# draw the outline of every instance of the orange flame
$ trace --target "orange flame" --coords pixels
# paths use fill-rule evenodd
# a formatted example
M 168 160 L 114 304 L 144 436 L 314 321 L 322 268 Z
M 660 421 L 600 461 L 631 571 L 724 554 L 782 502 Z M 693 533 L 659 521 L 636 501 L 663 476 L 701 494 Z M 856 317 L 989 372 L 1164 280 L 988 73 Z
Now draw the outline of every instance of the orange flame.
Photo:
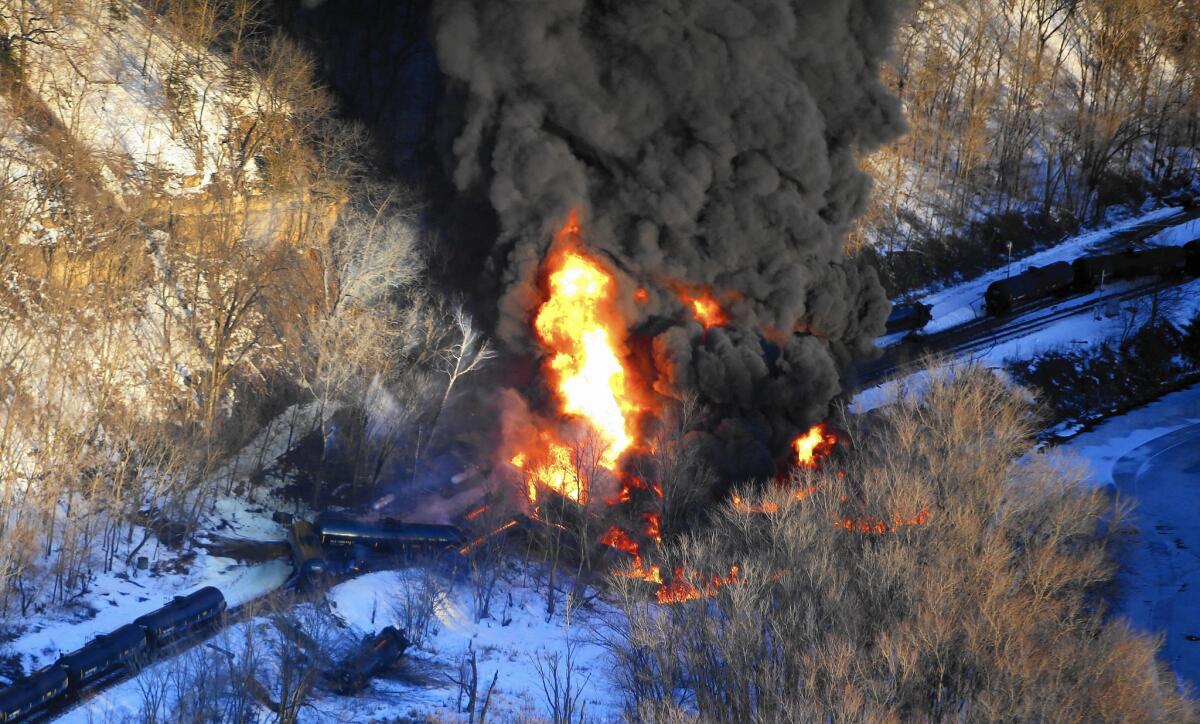
M 806 433 L 796 438 L 792 444 L 797 456 L 796 460 L 798 466 L 811 469 L 817 468 L 821 460 L 829 455 L 838 442 L 837 436 L 827 431 L 824 423 L 820 423 L 810 428 Z
M 613 525 L 601 536 L 599 540 L 602 544 L 607 545 L 627 553 L 634 557 L 638 557 L 640 550 L 638 543 L 625 531 Z
M 661 571 L 661 567 L 657 565 L 646 566 L 639 555 L 634 560 L 630 568 L 626 570 L 619 570 L 614 574 L 621 577 L 643 580 L 651 583 L 662 584 L 663 582 Z
M 545 264 L 549 295 L 536 312 L 534 328 L 542 347 L 549 353 L 545 367 L 562 414 L 584 421 L 602 447 L 598 452 L 601 467 L 615 472 L 621 456 L 635 444 L 635 417 L 642 409 L 621 359 L 627 326 L 615 302 L 615 278 L 600 260 L 579 248 L 580 221 L 574 210 L 554 240 L 556 247 Z M 547 487 L 577 502 L 586 502 L 588 484 L 572 460 L 571 447 L 544 431 L 539 445 L 542 455 L 529 455 L 527 450 L 519 450 L 509 461 L 528 475 L 530 499 L 536 501 L 538 487 Z M 534 456 L 541 462 L 529 465 Z
M 646 525 L 646 530 L 647 536 L 658 543 L 662 543 L 661 526 L 661 514 L 657 512 L 649 512 L 642 515 Z
M 728 324 L 729 319 L 727 314 L 711 291 L 705 288 L 691 289 L 680 287 L 678 291 L 681 300 L 689 306 L 695 319 L 706 329 Z
M 635 475 L 621 475 L 621 486 L 617 493 L 606 500 L 607 505 L 611 507 L 630 502 L 632 498 L 634 490 L 647 490 L 648 487 L 645 481 Z
M 857 518 L 845 518 L 835 521 L 835 525 L 849 531 L 865 534 L 882 534 L 890 532 L 895 533 L 906 527 L 922 526 L 926 524 L 930 516 L 928 509 L 922 509 L 918 514 L 903 519 L 899 514 L 895 514 L 890 524 L 885 519 L 865 517 Z
M 660 567 L 656 565 L 646 566 L 640 555 L 640 545 L 626 532 L 613 524 L 599 539 L 600 543 L 622 551 L 633 557 L 633 561 L 629 569 L 616 571 L 615 575 L 623 577 L 643 580 L 654 583 L 661 584 L 662 580 Z
M 700 585 L 696 585 L 688 579 L 694 577 L 688 574 L 681 568 L 676 568 L 674 572 L 674 578 L 671 583 L 661 585 L 657 592 L 657 599 L 660 604 L 676 604 L 715 596 L 719 588 L 738 582 L 739 578 L 740 568 L 735 565 L 730 568 L 729 576 L 724 577 L 714 576 Z
M 538 486 L 548 488 L 576 502 L 586 503 L 586 483 L 573 463 L 571 449 L 566 446 L 550 440 L 548 433 L 543 433 L 541 442 L 545 445 L 545 453 L 540 461 L 531 470 L 529 458 L 524 452 L 517 452 L 509 461 L 513 466 L 527 473 L 528 479 L 528 498 L 536 503 Z
M 762 501 L 762 503 L 757 505 L 746 502 L 740 496 L 734 495 L 731 499 L 731 503 L 735 509 L 740 512 L 756 514 L 771 514 L 779 512 L 779 506 L 774 502 L 767 500 Z
M 502 533 L 518 525 L 519 521 L 515 519 L 511 519 L 491 532 L 481 536 L 459 550 L 460 554 L 465 555 L 485 542 Z

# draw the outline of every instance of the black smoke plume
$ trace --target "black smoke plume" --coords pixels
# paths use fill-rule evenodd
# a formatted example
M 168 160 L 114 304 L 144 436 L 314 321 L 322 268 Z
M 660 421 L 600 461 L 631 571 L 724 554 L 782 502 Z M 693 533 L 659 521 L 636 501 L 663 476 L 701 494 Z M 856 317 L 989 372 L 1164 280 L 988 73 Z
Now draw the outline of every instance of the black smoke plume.
M 730 455 L 740 457 L 741 475 L 768 466 L 797 431 L 824 417 L 839 388 L 839 371 L 851 355 L 867 353 L 883 329 L 889 306 L 874 272 L 844 261 L 841 250 L 849 223 L 863 210 L 870 184 L 856 158 L 903 131 L 899 102 L 880 82 L 878 70 L 904 2 L 882 0 L 435 0 L 432 17 L 438 59 L 448 82 L 447 97 L 461 119 L 449 156 L 454 182 L 461 191 L 486 193 L 502 227 L 488 263 L 501 288 L 497 334 L 513 351 L 532 351 L 530 318 L 540 298 L 538 272 L 553 237 L 571 208 L 580 210 L 589 246 L 609 259 L 622 278 L 623 304 L 634 323 L 633 335 L 649 338 L 656 372 L 655 389 L 669 397 L 695 391 L 718 415 L 711 429 Z M 676 291 L 682 284 L 709 287 L 726 303 L 730 324 L 707 330 L 695 322 Z M 638 288 L 649 290 L 649 302 L 632 301 Z

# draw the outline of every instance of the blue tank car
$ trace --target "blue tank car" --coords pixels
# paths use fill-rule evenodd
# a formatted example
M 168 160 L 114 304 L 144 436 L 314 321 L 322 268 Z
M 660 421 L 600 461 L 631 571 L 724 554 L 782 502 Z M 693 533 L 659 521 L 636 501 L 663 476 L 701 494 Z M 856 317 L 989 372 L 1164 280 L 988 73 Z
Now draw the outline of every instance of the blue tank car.
M 917 302 L 918 303 L 900 304 L 894 306 L 886 322 L 886 331 L 888 334 L 903 331 L 915 331 L 924 327 L 932 318 L 931 307 L 925 304 Z
M 437 552 L 460 547 L 464 540 L 461 532 L 456 526 L 406 523 L 390 518 L 365 521 L 343 516 L 325 514 L 318 519 L 317 526 L 322 544 L 333 546 L 364 546 L 374 549 L 408 554 Z
M 130 624 L 121 627 L 108 634 L 100 636 L 79 650 L 63 656 L 57 661 L 57 666 L 66 672 L 71 689 L 78 690 L 104 675 L 120 667 L 127 666 L 147 656 L 149 647 L 145 630 L 138 625 Z
M 0 692 L 0 722 L 12 722 L 33 712 L 67 691 L 68 687 L 68 676 L 62 669 L 55 665 L 44 669 L 16 683 Z
M 151 613 L 135 619 L 134 624 L 144 629 L 150 644 L 156 648 L 192 632 L 204 625 L 217 619 L 226 609 L 226 602 L 221 592 L 216 587 L 207 587 L 186 596 L 177 597 L 169 604 Z

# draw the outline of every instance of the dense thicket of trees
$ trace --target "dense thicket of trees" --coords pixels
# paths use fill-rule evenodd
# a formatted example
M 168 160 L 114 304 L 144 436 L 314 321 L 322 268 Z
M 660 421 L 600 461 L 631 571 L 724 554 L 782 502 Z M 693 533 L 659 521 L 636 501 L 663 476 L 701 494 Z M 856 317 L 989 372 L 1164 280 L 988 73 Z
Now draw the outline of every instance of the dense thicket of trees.
M 1200 11 L 1194 3 L 1171 0 L 921 0 L 898 36 L 894 62 L 885 75 L 904 102 L 911 132 L 866 161 L 877 184 L 871 208 L 856 235 L 859 241 L 872 241 L 890 256 L 883 264 L 898 287 L 924 282 L 931 276 L 970 272 L 980 256 L 1001 256 L 1011 240 L 1019 253 L 1030 236 L 1055 237 L 1077 224 L 1094 222 L 1110 205 L 1141 201 L 1145 194 L 1190 185 L 1194 167 L 1200 105 L 1198 81 Z
M 198 525 L 216 497 L 263 465 L 265 452 L 311 433 L 328 433 L 335 412 L 352 488 L 367 489 L 392 466 L 416 473 L 460 380 L 488 359 L 486 342 L 462 311 L 424 286 L 414 199 L 401 189 L 366 181 L 364 133 L 335 119 L 306 53 L 265 24 L 265 4 L 248 0 L 198 0 L 142 4 L 82 0 L 72 3 L 0 2 L 0 32 L 9 33 L 7 54 L 0 54 L 0 119 L 9 126 L 0 142 L 0 593 L 0 616 L 68 602 L 86 590 L 96 573 L 131 565 L 151 529 L 175 543 Z M 50 108 L 87 108 L 100 86 L 90 75 L 71 71 L 69 61 L 119 39 L 126 44 L 149 27 L 142 66 L 121 69 L 164 94 L 146 97 L 148 117 L 166 116 L 174 137 L 195 150 L 198 168 L 214 169 L 195 192 L 163 193 L 173 179 L 152 164 L 118 177 L 123 160 L 88 143 L 88 125 Z M 64 89 L 34 61 L 62 64 L 74 82 Z M 320 504 L 326 491 L 314 481 L 311 502 Z M 71 23 L 85 23 L 91 34 L 70 33 Z M 227 118 L 228 127 L 212 129 L 214 118 Z M 290 404 L 294 414 L 269 422 Z M 219 102 L 227 115 L 209 112 Z
M 850 424 L 852 449 L 820 473 L 797 473 L 789 485 L 764 494 L 742 493 L 745 504 L 716 512 L 711 526 L 684 537 L 668 554 L 664 568 L 694 580 L 705 594 L 690 602 L 664 607 L 647 602 L 644 582 L 614 578 L 624 608 L 611 638 L 632 716 L 645 721 L 689 720 L 688 710 L 706 721 L 1181 721 L 1196 717 L 1195 705 L 1178 692 L 1176 677 L 1155 660 L 1156 643 L 1119 620 L 1108 620 L 1100 591 L 1112 579 L 1114 537 L 1122 528 L 1121 507 L 1081 482 L 1082 471 L 1064 461 L 1030 454 L 1031 415 L 1022 395 L 982 368 L 934 375 L 927 390 Z M 816 490 L 798 500 L 795 490 Z

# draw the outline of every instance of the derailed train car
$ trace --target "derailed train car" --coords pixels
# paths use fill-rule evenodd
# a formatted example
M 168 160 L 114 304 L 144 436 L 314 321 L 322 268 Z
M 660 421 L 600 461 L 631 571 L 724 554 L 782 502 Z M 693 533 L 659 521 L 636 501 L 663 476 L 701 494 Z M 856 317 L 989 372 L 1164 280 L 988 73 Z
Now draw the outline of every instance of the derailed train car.
M 293 521 L 289 529 L 288 538 L 299 589 L 311 589 L 317 587 L 324 579 L 327 572 L 327 564 L 321 542 L 321 537 L 318 527 L 306 521 L 297 519 Z
M 404 555 L 434 554 L 457 549 L 464 543 L 462 531 L 455 526 L 445 525 L 407 523 L 389 518 L 362 520 L 336 514 L 324 514 L 318 518 L 316 526 L 322 545 L 334 548 L 364 547 L 373 550 Z
M 360 691 L 372 677 L 384 671 L 395 663 L 407 650 L 409 642 L 404 633 L 391 626 L 387 626 L 376 635 L 365 639 L 360 647 L 349 657 L 335 668 L 330 677 L 332 687 L 338 694 L 349 695 Z
M 119 669 L 131 667 L 172 643 L 203 629 L 217 620 L 226 609 L 224 595 L 214 587 L 206 587 L 189 595 L 177 597 L 165 606 L 109 633 L 99 636 L 82 648 L 60 657 L 56 663 L 19 681 L 0 692 L 0 723 L 14 722 L 35 713 L 71 692 L 79 692 L 102 677 Z

